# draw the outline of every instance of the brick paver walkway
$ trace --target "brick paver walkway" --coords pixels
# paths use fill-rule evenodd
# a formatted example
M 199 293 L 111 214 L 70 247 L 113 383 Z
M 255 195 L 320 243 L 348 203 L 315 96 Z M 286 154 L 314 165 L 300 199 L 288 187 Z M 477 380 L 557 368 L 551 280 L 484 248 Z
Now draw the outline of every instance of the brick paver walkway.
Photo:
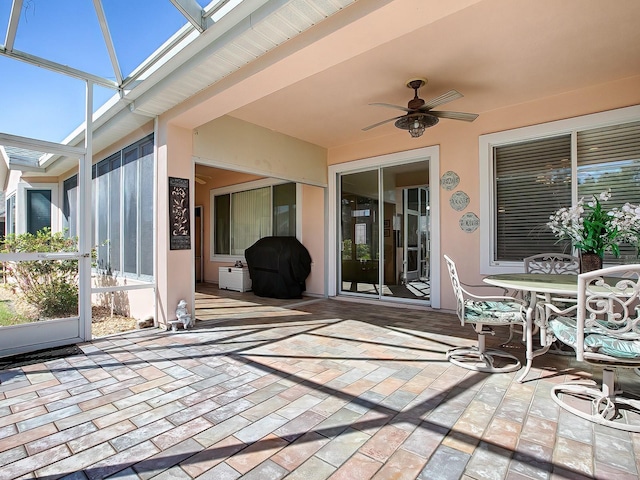
M 638 478 L 640 436 L 593 425 L 559 409 L 548 395 L 552 384 L 591 370 L 568 357 L 549 355 L 537 358 L 527 383 L 514 383 L 515 373 L 487 375 L 452 366 L 443 355 L 449 347 L 474 342 L 472 328 L 461 329 L 455 316 L 436 312 L 332 300 L 274 301 L 225 292 L 222 297 L 198 295 L 198 321 L 196 329 L 174 333 L 153 329 L 112 336 L 81 345 L 84 354 L 0 372 L 0 478 L 92 479 L 105 478 L 309 480 L 322 479 L 525 479 Z M 639 378 L 630 373 L 622 379 L 634 389 Z M 519 344 L 510 348 L 522 358 L 523 349 Z M 488 342 L 496 346 L 503 337 L 491 337 Z

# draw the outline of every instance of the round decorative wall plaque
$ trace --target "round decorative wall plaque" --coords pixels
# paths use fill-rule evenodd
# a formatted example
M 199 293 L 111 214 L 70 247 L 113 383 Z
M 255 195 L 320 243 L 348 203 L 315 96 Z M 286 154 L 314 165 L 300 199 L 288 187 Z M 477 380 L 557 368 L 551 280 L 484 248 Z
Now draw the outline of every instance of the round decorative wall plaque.
M 452 190 L 459 184 L 460 178 L 455 172 L 451 171 L 446 171 L 442 176 L 440 180 L 441 187 L 446 190 Z
M 465 192 L 461 191 L 456 191 L 451 197 L 449 203 L 452 208 L 457 211 L 461 211 L 465 209 L 469 204 L 470 198 Z
M 459 223 L 461 230 L 467 233 L 471 233 L 475 231 L 479 226 L 479 219 L 475 213 L 470 212 L 464 214 L 460 219 Z

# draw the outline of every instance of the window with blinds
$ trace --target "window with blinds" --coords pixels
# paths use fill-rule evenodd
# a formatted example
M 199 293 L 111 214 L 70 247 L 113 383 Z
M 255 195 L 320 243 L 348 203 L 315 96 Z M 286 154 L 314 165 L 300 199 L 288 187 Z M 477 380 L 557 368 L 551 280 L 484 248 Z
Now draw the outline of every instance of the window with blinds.
M 231 255 L 243 255 L 245 250 L 262 237 L 271 235 L 271 218 L 270 199 L 271 187 L 233 193 L 231 201 L 231 217 L 232 221 L 231 236 Z
M 556 137 L 536 140 L 494 148 L 494 172 L 496 199 L 495 218 L 495 244 L 494 259 L 501 261 L 522 261 L 524 257 L 541 252 L 563 252 L 571 249 L 567 244 L 558 244 L 554 235 L 546 225 L 552 212 L 571 203 L 571 138 L 569 134 Z
M 572 163 L 572 135 L 568 134 L 493 147 L 493 173 L 495 194 L 493 259 L 497 261 L 522 261 L 524 257 L 543 252 L 571 252 L 571 245 L 567 242 L 559 242 L 546 225 L 551 214 L 560 208 L 568 206 L 581 197 L 588 198 L 610 188 L 613 196 L 606 204 L 608 208 L 618 207 L 627 202 L 640 205 L 640 121 L 623 124 L 577 131 L 575 136 L 577 157 Z M 636 255 L 635 249 L 629 246 L 621 246 L 621 259 L 605 258 L 606 263 L 619 263 L 627 257 Z M 577 198 L 572 200 L 571 185 L 573 172 L 577 181 Z
M 287 236 L 296 236 L 296 186 L 294 182 L 257 188 L 218 194 L 212 191 L 214 210 L 214 222 L 213 241 L 214 255 L 222 255 L 243 256 L 245 250 L 261 238 L 274 235 Z
M 612 196 L 606 204 L 607 209 L 621 206 L 625 203 L 640 204 L 640 121 L 626 124 L 610 126 L 578 132 L 577 137 L 577 168 L 578 198 L 582 197 L 589 198 L 611 188 Z M 619 263 L 627 257 L 636 257 L 637 253 L 634 247 L 622 244 L 620 249 L 621 257 L 617 260 L 609 254 L 605 258 L 606 263 Z

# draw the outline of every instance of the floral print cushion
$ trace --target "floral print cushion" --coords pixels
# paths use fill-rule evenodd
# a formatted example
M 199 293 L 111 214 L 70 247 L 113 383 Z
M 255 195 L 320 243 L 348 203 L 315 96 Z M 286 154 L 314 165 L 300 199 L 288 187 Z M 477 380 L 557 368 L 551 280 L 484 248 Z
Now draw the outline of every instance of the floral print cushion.
M 620 339 L 596 333 L 589 335 L 585 338 L 585 349 L 591 351 L 618 358 L 640 358 L 640 342 L 631 340 Z
M 524 320 L 524 314 L 522 309 L 522 305 L 517 302 L 501 301 L 478 301 L 466 300 L 464 304 L 465 317 L 465 321 L 471 323 L 482 323 L 487 324 L 494 323 L 498 324 L 509 323 L 522 323 Z
M 553 332 L 554 336 L 563 343 L 574 348 L 576 343 L 576 324 L 575 319 L 563 317 L 555 317 L 549 321 L 549 326 Z
M 619 338 L 615 338 L 598 332 L 598 330 L 593 329 L 585 331 L 585 351 L 595 352 L 617 358 L 640 358 L 640 342 L 636 340 L 627 340 Z M 557 339 L 570 346 L 575 348 L 576 340 L 576 323 L 574 318 L 557 317 L 549 321 L 549 325 Z

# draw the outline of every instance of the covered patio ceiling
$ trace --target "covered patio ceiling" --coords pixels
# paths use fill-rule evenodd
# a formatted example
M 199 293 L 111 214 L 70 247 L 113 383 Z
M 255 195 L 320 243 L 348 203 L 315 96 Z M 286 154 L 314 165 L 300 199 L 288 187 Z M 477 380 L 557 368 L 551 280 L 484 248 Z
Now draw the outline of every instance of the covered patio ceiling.
M 426 100 L 455 88 L 465 96 L 436 109 L 484 113 L 619 80 L 637 78 L 640 89 L 640 4 L 635 0 L 621 0 L 612 5 L 598 0 L 539 0 L 448 0 L 329 0 L 285 1 L 244 0 L 216 23 L 210 24 L 211 13 L 227 2 L 217 0 L 202 8 L 193 0 L 169 0 L 185 17 L 185 27 L 175 37 L 171 48 L 161 49 L 163 56 L 128 76 L 117 72 L 117 58 L 110 54 L 118 95 L 100 110 L 94 125 L 96 151 L 127 135 L 157 115 L 166 115 L 169 122 L 192 129 L 221 116 L 228 115 L 331 149 L 393 135 L 411 142 L 408 133 L 396 129 L 392 122 L 365 132 L 361 128 L 403 113 L 369 104 L 377 101 L 404 106 L 414 93 L 404 85 L 412 77 L 428 77 L 428 83 L 419 93 Z M 84 141 L 81 127 L 68 136 L 64 143 L 77 146 Z M 1 53 L 20 59 L 22 54 L 10 51 L 12 23 Z M 100 24 L 110 55 L 108 25 Z M 594 105 L 585 105 L 585 114 L 599 110 L 594 98 Z M 445 119 L 439 124 L 455 122 L 461 130 L 468 124 Z M 101 0 L 94 0 L 96 11 L 100 11 Z M 47 174 L 56 174 L 48 165 L 44 165 Z M 39 61 L 46 68 L 46 58 Z
M 459 0 L 448 2 L 425 0 L 377 2 L 380 7 L 364 15 L 354 15 L 366 7 L 359 2 L 325 22 L 326 27 L 352 12 L 353 22 L 333 32 L 306 49 L 307 54 L 294 56 L 282 70 L 299 74 L 290 83 L 250 102 L 244 102 L 245 94 L 234 95 L 238 100 L 229 115 L 329 148 L 370 141 L 382 136 L 395 135 L 409 145 L 416 145 L 406 131 L 400 131 L 391 123 L 363 132 L 362 128 L 404 112 L 370 105 L 374 101 L 406 106 L 414 93 L 404 85 L 412 77 L 427 77 L 429 82 L 419 93 L 425 101 L 454 88 L 465 96 L 435 109 L 479 113 L 481 121 L 483 113 L 635 76 L 640 90 L 640 2 L 624 0 L 613 5 L 599 1 Z M 219 94 L 193 108 L 192 114 L 203 110 L 216 111 Z M 447 122 L 454 122 L 461 133 L 469 126 L 465 122 L 442 120 L 435 130 Z M 184 125 L 196 127 L 200 119 L 196 114 L 192 122 L 184 115 Z M 584 105 L 586 114 L 598 110 L 595 98 L 594 105 Z

